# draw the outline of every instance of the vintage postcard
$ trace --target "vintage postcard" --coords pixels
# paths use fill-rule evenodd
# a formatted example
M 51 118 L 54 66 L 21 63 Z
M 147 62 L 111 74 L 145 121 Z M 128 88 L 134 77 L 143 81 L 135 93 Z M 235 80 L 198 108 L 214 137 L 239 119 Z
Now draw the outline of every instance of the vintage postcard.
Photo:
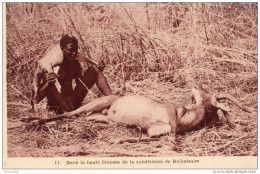
M 143 2 L 137 3 L 118 3 L 113 2 L 99 3 L 84 2 L 77 3 L 21 2 L 7 2 L 3 4 L 3 152 L 3 170 L 30 169 L 181 169 L 244 170 L 249 173 L 255 173 L 258 168 L 258 119 L 257 115 L 258 91 L 258 2 L 220 3 L 187 3 L 174 2 L 160 3 Z

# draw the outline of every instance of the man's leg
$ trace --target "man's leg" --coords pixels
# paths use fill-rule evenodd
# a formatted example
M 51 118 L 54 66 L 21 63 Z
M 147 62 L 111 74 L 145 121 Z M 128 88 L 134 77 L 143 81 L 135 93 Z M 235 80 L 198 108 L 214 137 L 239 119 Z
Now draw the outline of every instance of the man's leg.
M 77 84 L 74 90 L 72 95 L 68 98 L 65 100 L 68 102 L 73 102 L 74 108 L 75 109 L 77 109 L 81 105 L 87 94 L 89 89 L 96 83 L 100 91 L 105 95 L 111 95 L 112 93 L 111 89 L 110 88 L 106 79 L 99 69 L 98 67 L 92 66 L 87 69 L 83 76 L 78 79 L 77 80 Z
M 97 73 L 97 83 L 96 81 L 97 86 L 102 93 L 107 96 L 108 95 L 113 95 L 112 91 L 105 76 L 102 73 L 98 67 L 93 67 L 96 69 Z
M 63 81 L 59 80 L 59 82 L 61 86 L 61 96 L 65 99 L 66 103 L 72 111 L 73 109 L 74 111 L 74 105 L 70 97 L 73 93 L 72 82 L 72 80 L 67 80 Z
M 49 83 L 47 89 L 47 98 L 48 102 L 47 105 L 49 110 L 53 111 L 58 114 L 62 114 L 64 110 L 65 111 L 68 112 L 72 110 L 72 108 L 68 106 L 68 105 L 57 89 L 54 83 Z

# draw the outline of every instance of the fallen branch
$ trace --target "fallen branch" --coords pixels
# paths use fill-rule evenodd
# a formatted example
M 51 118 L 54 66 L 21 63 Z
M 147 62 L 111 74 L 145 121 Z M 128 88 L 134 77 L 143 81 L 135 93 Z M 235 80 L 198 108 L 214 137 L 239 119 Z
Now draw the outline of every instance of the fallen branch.
M 58 117 L 43 119 L 39 120 L 37 124 L 36 122 L 37 125 L 42 125 L 47 123 L 50 122 L 61 120 L 68 118 L 70 117 L 66 116 L 58 116 Z

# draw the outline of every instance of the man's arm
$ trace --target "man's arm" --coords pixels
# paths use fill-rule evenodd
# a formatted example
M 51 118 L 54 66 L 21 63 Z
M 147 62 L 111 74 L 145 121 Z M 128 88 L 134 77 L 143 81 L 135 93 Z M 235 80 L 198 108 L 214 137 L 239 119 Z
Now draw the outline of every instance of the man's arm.
M 53 73 L 49 73 L 46 71 L 41 74 L 37 74 L 37 91 L 33 91 L 33 93 L 36 92 L 36 96 L 35 94 L 32 95 L 34 95 L 33 99 L 38 103 L 44 99 L 46 95 L 46 90 L 48 86 L 48 84 L 55 81 L 58 76 L 57 74 L 56 76 L 56 74 L 52 72 Z
M 88 59 L 86 59 L 87 64 L 90 66 L 97 66 L 100 70 L 102 73 L 103 71 L 104 70 L 106 66 L 103 60 L 100 60 L 98 63 L 98 65 L 92 61 Z

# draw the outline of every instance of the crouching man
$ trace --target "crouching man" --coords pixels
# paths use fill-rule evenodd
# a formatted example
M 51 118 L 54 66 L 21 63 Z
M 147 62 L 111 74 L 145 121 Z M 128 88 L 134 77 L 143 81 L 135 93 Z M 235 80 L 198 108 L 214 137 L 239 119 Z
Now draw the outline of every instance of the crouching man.
M 86 71 L 82 73 L 82 69 L 78 60 L 76 60 L 78 55 L 78 40 L 72 36 L 72 37 L 66 35 L 61 38 L 60 42 L 60 46 L 55 48 L 51 48 L 39 62 L 39 66 L 35 74 L 34 81 L 33 97 L 32 102 L 38 103 L 47 97 L 47 106 L 48 110 L 53 111 L 58 114 L 63 114 L 61 113 L 72 111 L 80 107 L 87 94 L 89 89 L 95 84 L 104 95 L 111 95 L 113 94 L 105 77 L 102 73 L 102 69 L 93 63 L 89 62 L 90 65 Z M 61 88 L 60 93 L 55 84 L 55 83 L 57 78 Z M 57 65 L 59 68 L 58 72 L 56 75 L 53 70 Z M 72 83 L 74 79 L 77 84 L 74 89 Z

